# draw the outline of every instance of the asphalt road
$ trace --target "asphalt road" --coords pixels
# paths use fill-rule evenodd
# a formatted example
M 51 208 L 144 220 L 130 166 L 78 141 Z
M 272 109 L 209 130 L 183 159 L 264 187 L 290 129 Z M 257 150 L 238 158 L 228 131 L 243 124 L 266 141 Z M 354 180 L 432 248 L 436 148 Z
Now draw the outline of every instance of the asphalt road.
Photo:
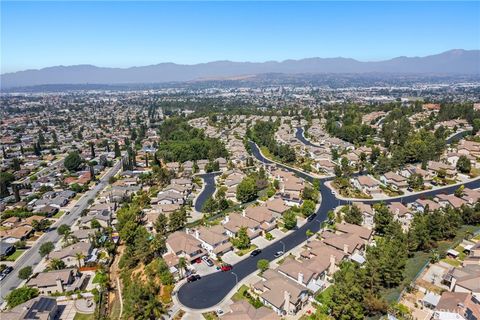
M 257 270 L 256 264 L 259 259 L 266 259 L 270 261 L 274 260 L 274 252 L 281 250 L 288 251 L 299 245 L 307 239 L 306 231 L 319 232 L 322 222 L 326 220 L 328 211 L 335 208 L 336 206 L 345 204 L 349 202 L 344 200 L 338 199 L 324 183 L 332 178 L 325 178 L 320 180 L 321 205 L 316 213 L 316 218 L 282 239 L 274 242 L 269 246 L 263 249 L 261 254 L 254 257 L 249 257 L 234 265 L 233 272 L 218 272 L 210 274 L 195 282 L 191 283 L 186 283 L 178 289 L 178 299 L 185 306 L 194 309 L 203 309 L 210 308 L 221 302 L 226 295 L 236 286 L 239 281 Z M 400 201 L 404 203 L 409 203 L 421 198 L 432 196 L 443 193 L 453 193 L 459 186 L 452 186 L 413 195 L 401 197 L 394 200 L 380 200 L 386 203 L 393 201 Z M 252 153 L 260 162 L 268 164 L 273 162 L 262 156 L 257 145 L 250 141 Z M 298 176 L 308 181 L 312 181 L 313 177 L 299 170 L 277 163 L 277 166 L 282 167 L 292 172 Z M 480 187 L 480 179 L 465 184 L 465 187 L 472 188 L 476 188 Z M 297 136 L 303 137 L 302 132 L 298 129 Z M 365 200 L 370 203 L 379 202 L 379 200 Z M 304 139 L 299 139 L 309 144 L 308 140 Z
M 38 252 L 39 248 L 43 243 L 50 242 L 57 243 L 61 238 L 55 229 L 45 233 L 27 252 L 26 252 L 14 263 L 14 269 L 0 284 L 0 305 L 3 304 L 5 296 L 12 290 L 18 287 L 22 281 L 18 276 L 18 271 L 23 268 L 29 266 L 35 267 L 42 259 Z M 55 224 L 53 227 L 58 226 L 62 224 L 73 225 L 76 220 L 82 211 L 88 207 L 88 201 L 95 198 L 97 194 L 107 186 L 109 178 L 117 173 L 121 167 L 121 162 L 119 161 L 115 166 L 110 169 L 93 188 L 85 193 L 77 202 L 75 206 L 68 215 L 64 214 Z
M 204 187 L 202 191 L 198 196 L 195 201 L 194 207 L 197 212 L 202 212 L 202 209 L 205 202 L 209 197 L 213 195 L 216 189 L 215 180 L 215 176 L 220 175 L 220 172 L 213 172 L 211 173 L 200 174 L 196 176 L 201 177 L 204 183 Z

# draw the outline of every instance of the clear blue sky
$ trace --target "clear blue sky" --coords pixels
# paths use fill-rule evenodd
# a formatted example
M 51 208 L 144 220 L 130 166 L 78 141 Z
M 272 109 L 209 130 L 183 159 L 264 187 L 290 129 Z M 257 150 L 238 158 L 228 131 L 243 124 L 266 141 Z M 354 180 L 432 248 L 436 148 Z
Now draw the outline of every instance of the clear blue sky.
M 58 65 L 89 64 L 100 66 L 123 67 L 169 62 L 190 64 L 215 60 L 258 61 L 294 59 L 310 57 L 350 57 L 361 60 L 378 60 L 401 56 L 420 56 L 438 53 L 455 48 L 480 49 L 480 2 L 242 2 L 61 2 L 57 1 L 47 2 L 1 1 L 1 73 Z

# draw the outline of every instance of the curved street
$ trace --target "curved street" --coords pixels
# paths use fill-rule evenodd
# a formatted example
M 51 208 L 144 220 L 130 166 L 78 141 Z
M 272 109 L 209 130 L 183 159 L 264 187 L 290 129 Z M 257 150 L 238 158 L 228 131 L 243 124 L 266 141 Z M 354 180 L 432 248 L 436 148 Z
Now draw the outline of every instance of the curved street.
M 276 251 L 283 250 L 283 244 L 279 241 L 275 241 L 269 246 L 263 249 L 259 255 L 245 259 L 234 265 L 233 272 L 218 272 L 210 274 L 195 282 L 187 283 L 180 287 L 178 294 L 178 299 L 184 306 L 194 309 L 205 309 L 210 308 L 221 302 L 236 285 L 236 283 L 257 270 L 257 261 L 261 259 L 274 260 L 274 254 Z M 281 240 L 285 245 L 285 252 L 289 251 L 307 240 L 306 231 L 318 232 L 321 228 L 322 222 L 326 220 L 328 211 L 340 205 L 350 203 L 351 201 L 342 200 L 337 198 L 325 184 L 325 182 L 333 178 L 320 178 L 320 184 L 321 204 L 317 212 L 317 218 L 306 223 L 301 227 Z M 418 199 L 444 193 L 453 193 L 459 186 L 451 186 L 393 199 L 375 200 L 360 200 L 368 203 L 383 202 L 388 203 L 394 201 L 406 203 L 414 202 Z M 275 162 L 277 166 L 285 169 L 308 181 L 313 181 L 314 177 L 300 170 Z M 272 164 L 274 162 L 264 157 L 255 143 L 249 142 L 253 156 L 259 161 L 265 164 Z M 480 188 L 480 178 L 464 184 L 468 188 Z M 301 142 L 312 145 L 311 143 L 303 137 L 303 128 L 299 128 L 296 133 L 297 137 L 302 136 Z M 457 135 L 465 133 L 457 133 L 453 138 L 457 138 Z
M 216 189 L 215 178 L 216 176 L 222 174 L 219 172 L 213 172 L 209 173 L 201 174 L 196 175 L 202 179 L 204 184 L 201 193 L 197 196 L 195 200 L 194 207 L 195 211 L 200 212 L 202 212 L 202 209 L 205 202 L 208 198 L 214 194 Z

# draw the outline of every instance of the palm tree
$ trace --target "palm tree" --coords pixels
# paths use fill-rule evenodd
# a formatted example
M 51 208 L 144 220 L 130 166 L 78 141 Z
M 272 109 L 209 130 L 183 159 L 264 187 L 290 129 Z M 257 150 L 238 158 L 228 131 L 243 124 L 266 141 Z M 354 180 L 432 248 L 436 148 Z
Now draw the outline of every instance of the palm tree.
M 81 268 L 81 262 L 85 257 L 85 255 L 81 252 L 79 252 L 75 254 L 78 264 L 78 267 Z
M 185 270 L 186 265 L 187 265 L 185 257 L 180 257 L 179 259 L 178 266 L 180 273 L 180 277 L 183 278 L 184 268 Z
M 60 270 L 64 268 L 65 268 L 65 264 L 62 260 L 58 259 L 52 259 L 51 261 L 50 259 L 49 268 L 52 270 Z

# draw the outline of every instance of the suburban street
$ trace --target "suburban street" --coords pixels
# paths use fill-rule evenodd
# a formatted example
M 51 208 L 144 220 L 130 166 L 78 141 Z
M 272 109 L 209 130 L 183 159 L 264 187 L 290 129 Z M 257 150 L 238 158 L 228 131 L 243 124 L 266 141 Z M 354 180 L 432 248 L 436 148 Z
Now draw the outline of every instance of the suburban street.
M 326 220 L 328 211 L 340 206 L 351 202 L 338 199 L 324 183 L 333 178 L 322 178 L 320 184 L 321 204 L 318 210 L 316 219 L 308 222 L 298 229 L 281 240 L 274 242 L 269 246 L 263 249 L 261 254 L 245 259 L 234 265 L 233 272 L 219 272 L 208 275 L 204 277 L 199 281 L 184 284 L 178 291 L 178 298 L 181 303 L 187 307 L 194 309 L 205 309 L 210 308 L 221 302 L 224 297 L 234 288 L 239 281 L 257 270 L 257 261 L 261 259 L 274 260 L 274 255 L 276 251 L 282 250 L 286 252 L 294 248 L 307 240 L 306 231 L 318 232 L 321 228 L 322 222 Z M 429 197 L 444 193 L 453 193 L 459 186 L 448 186 L 446 187 L 411 195 L 397 198 L 393 200 L 363 200 L 361 201 L 371 203 L 383 201 L 386 203 L 393 201 L 399 201 L 405 203 L 413 202 L 420 198 Z M 253 156 L 259 161 L 266 164 L 272 164 L 273 162 L 262 155 L 258 146 L 254 143 L 250 141 L 250 145 Z M 276 162 L 276 165 L 290 171 L 300 177 L 308 181 L 313 181 L 314 177 L 304 172 Z M 480 177 L 463 185 L 466 187 L 474 189 L 480 187 Z M 298 132 L 303 137 L 300 130 Z
M 216 189 L 215 181 L 215 177 L 221 173 L 217 172 L 211 172 L 213 173 L 200 174 L 196 176 L 200 177 L 203 181 L 204 185 L 202 190 L 195 200 L 194 207 L 195 211 L 200 212 L 202 211 L 203 206 L 205 202 L 209 197 L 213 195 Z
M 27 266 L 32 266 L 33 268 L 43 259 L 38 252 L 40 247 L 43 243 L 50 242 L 57 243 L 61 237 L 54 229 L 41 236 L 31 248 L 26 251 L 14 264 L 14 269 L 1 283 L 0 305 L 3 304 L 5 296 L 12 290 L 19 286 L 23 280 L 17 277 L 19 270 Z M 121 161 L 118 161 L 100 180 L 95 186 L 84 194 L 77 202 L 69 214 L 64 214 L 52 227 L 58 226 L 62 224 L 73 225 L 76 220 L 82 211 L 88 207 L 89 200 L 94 199 L 96 195 L 108 185 L 109 178 L 115 175 L 121 169 Z

